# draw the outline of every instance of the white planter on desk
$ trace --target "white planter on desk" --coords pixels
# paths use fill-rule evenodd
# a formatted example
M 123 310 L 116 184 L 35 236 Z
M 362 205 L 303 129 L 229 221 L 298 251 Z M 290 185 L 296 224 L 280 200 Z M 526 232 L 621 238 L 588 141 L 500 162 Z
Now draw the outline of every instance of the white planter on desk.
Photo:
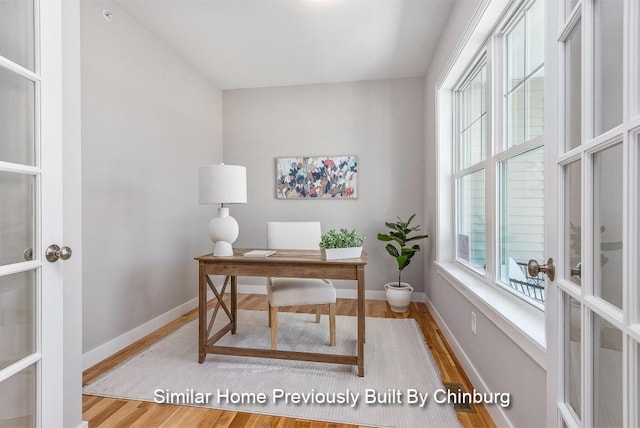
M 332 260 L 347 259 L 360 258 L 362 253 L 363 247 L 352 247 L 348 248 L 337 248 L 323 249 L 322 252 L 324 260 Z
M 403 282 L 402 281 L 398 287 L 398 282 L 384 284 L 387 300 L 393 312 L 402 313 L 406 312 L 408 310 L 411 300 L 413 289 L 410 284 Z

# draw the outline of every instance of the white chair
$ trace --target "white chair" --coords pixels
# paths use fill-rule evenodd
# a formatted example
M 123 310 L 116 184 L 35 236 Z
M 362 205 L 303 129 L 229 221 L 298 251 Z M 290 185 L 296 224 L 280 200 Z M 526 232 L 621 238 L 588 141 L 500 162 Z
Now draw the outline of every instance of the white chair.
M 269 325 L 271 329 L 271 348 L 276 349 L 277 344 L 278 308 L 283 306 L 316 305 L 316 323 L 320 323 L 321 309 L 321 304 L 329 304 L 330 345 L 335 347 L 335 314 L 336 292 L 332 282 L 324 279 L 302 278 L 268 278 L 267 291 L 269 303 Z M 319 222 L 267 222 L 267 245 L 269 249 L 290 249 L 294 250 L 319 249 L 319 244 L 321 237 L 321 226 Z

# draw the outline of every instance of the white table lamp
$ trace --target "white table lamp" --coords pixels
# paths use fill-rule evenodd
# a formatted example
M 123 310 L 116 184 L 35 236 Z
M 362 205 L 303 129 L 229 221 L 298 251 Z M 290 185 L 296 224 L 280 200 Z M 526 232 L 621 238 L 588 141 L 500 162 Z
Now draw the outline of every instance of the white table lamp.
M 223 205 L 232 204 L 247 203 L 246 168 L 242 166 L 220 164 L 199 167 L 199 204 L 220 204 L 216 216 L 209 222 L 209 235 L 214 244 L 213 256 L 233 256 L 232 244 L 237 238 L 239 231 L 238 222 L 229 215 L 229 208 Z

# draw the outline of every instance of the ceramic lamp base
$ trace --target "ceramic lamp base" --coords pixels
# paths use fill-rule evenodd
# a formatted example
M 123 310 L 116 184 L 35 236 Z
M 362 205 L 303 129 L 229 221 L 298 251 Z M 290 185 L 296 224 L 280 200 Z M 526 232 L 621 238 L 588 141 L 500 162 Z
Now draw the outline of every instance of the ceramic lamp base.
M 239 233 L 239 227 L 237 221 L 229 215 L 229 209 L 226 207 L 218 208 L 217 216 L 212 219 L 209 224 L 209 231 L 210 239 L 215 243 L 213 256 L 224 257 L 233 256 L 233 252 L 232 243 L 236 240 Z
M 233 251 L 232 244 L 228 242 L 222 241 L 217 241 L 214 245 L 214 250 L 213 255 L 218 257 L 222 256 L 224 257 L 233 256 Z

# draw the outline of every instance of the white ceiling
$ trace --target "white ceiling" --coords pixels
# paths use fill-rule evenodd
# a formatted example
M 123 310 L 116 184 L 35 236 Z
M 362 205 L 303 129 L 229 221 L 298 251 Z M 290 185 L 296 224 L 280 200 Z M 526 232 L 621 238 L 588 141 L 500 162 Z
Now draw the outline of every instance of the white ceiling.
M 444 28 L 454 0 L 187 0 L 116 0 L 120 5 L 139 22 L 177 51 L 222 89 L 247 88 L 424 76 L 432 53 Z

